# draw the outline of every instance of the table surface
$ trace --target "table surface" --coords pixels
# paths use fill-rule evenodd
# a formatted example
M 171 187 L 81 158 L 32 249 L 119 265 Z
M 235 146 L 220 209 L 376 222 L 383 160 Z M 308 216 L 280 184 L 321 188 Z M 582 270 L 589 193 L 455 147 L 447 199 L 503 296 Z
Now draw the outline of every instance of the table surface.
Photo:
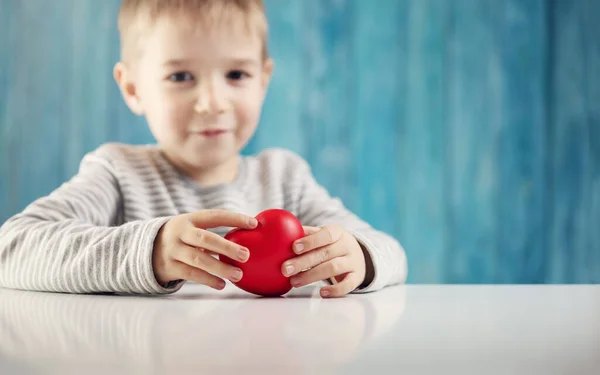
M 600 374 L 600 286 L 484 286 L 414 285 L 390 287 L 374 293 L 324 300 L 318 296 L 319 284 L 295 290 L 282 298 L 257 298 L 230 285 L 219 293 L 200 285 L 188 283 L 179 292 L 166 296 L 74 295 L 0 289 L 0 374 L 137 374 L 381 374 Z

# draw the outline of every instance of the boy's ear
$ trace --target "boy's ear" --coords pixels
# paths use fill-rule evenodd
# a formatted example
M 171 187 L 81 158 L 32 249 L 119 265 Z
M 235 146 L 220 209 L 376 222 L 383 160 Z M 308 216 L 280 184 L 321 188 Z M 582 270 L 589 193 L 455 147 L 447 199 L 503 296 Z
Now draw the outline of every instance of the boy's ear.
M 272 59 L 268 58 L 264 63 L 263 68 L 263 72 L 262 89 L 266 91 L 269 85 L 272 75 L 274 67 L 274 63 Z
M 123 62 L 118 62 L 115 66 L 113 70 L 114 79 L 119 87 L 125 102 L 132 112 L 137 115 L 143 115 L 143 109 L 139 97 L 137 93 L 135 84 L 131 73 Z

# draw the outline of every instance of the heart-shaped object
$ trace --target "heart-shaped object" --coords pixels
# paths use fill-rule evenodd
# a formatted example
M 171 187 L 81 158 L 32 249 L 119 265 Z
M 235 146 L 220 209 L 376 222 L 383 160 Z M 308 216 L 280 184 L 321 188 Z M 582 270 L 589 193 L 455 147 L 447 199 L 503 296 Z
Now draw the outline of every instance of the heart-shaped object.
M 291 246 L 298 239 L 304 237 L 304 230 L 300 221 L 290 212 L 280 209 L 268 209 L 255 216 L 259 224 L 255 229 L 249 230 L 237 228 L 226 234 L 225 238 L 249 249 L 251 258 L 245 263 L 241 263 L 223 255 L 219 255 L 219 259 L 226 263 L 239 267 L 243 272 L 242 280 L 233 284 L 241 289 L 254 294 L 264 296 L 280 296 L 288 292 L 292 289 L 289 278 L 282 274 L 281 269 L 282 263 L 295 256 Z

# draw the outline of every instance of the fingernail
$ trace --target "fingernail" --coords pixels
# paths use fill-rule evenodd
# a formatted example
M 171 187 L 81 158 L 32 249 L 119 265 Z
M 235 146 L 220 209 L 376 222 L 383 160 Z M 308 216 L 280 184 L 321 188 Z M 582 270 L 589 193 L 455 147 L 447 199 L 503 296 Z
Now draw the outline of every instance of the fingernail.
M 294 272 L 295 268 L 293 265 L 287 265 L 286 267 L 285 265 L 285 270 L 286 276 L 288 276 L 292 274 Z
M 243 248 L 239 250 L 238 255 L 238 259 L 242 261 L 246 261 L 249 257 L 249 250 L 247 249 Z
M 329 290 L 326 289 L 321 291 L 321 296 L 324 297 L 329 297 L 331 294 Z
M 225 281 L 221 280 L 219 280 L 217 285 L 218 289 L 222 290 L 223 289 L 224 289 L 226 285 Z
M 235 281 L 237 281 L 241 280 L 242 276 L 242 271 L 238 269 L 239 270 L 234 270 L 231 274 L 231 279 Z
M 249 225 L 252 227 L 256 227 L 258 224 L 258 222 L 256 218 L 250 218 L 248 221 Z
M 292 277 L 290 280 L 291 285 L 295 287 L 299 285 L 300 284 L 300 280 L 296 277 Z
M 296 243 L 295 245 L 295 249 L 296 253 L 299 253 L 303 251 L 304 249 L 304 245 L 301 243 Z

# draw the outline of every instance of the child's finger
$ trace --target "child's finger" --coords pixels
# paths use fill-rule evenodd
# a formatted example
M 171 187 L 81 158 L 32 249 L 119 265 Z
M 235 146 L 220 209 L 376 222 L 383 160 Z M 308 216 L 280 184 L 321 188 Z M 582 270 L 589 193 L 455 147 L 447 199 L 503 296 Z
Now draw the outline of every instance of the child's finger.
M 212 256 L 218 256 L 218 253 L 208 250 L 204 249 L 199 249 L 202 251 L 203 251 L 208 254 Z
M 319 281 L 328 279 L 337 276 L 345 274 L 352 271 L 352 268 L 350 263 L 346 257 L 337 257 L 308 270 L 291 277 L 290 281 L 292 285 L 297 288 Z
M 344 246 L 337 243 L 324 246 L 286 261 L 282 264 L 281 269 L 283 275 L 289 277 L 297 274 L 305 270 L 315 267 L 331 260 L 347 254 L 347 250 Z M 333 274 L 328 276 L 334 276 Z
M 357 274 L 351 271 L 341 282 L 330 286 L 323 287 L 320 292 L 320 293 L 323 298 L 342 297 L 350 293 L 360 285 Z
M 195 248 L 187 246 L 183 246 L 181 250 L 177 254 L 176 260 L 196 268 L 217 276 L 228 279 L 234 282 L 238 282 L 243 276 L 242 271 L 238 268 L 223 262 L 204 252 Z
M 248 249 L 207 230 L 196 228 L 191 226 L 180 235 L 181 241 L 190 246 L 203 249 L 227 256 L 231 259 L 241 262 L 246 262 L 250 255 Z
M 200 284 L 206 285 L 214 289 L 220 290 L 224 289 L 225 285 L 225 281 L 200 269 L 196 268 L 184 263 L 175 260 L 172 263 L 173 270 L 176 275 L 178 275 L 178 279 L 194 281 Z
M 340 238 L 343 232 L 343 231 L 339 226 L 335 225 L 329 225 L 324 227 L 312 234 L 298 240 L 294 244 L 293 248 L 295 253 L 299 254 L 331 244 L 337 242 Z
M 223 226 L 228 227 L 234 227 L 248 229 L 254 229 L 258 223 L 256 218 L 246 215 L 236 213 L 224 210 L 203 210 L 190 214 L 191 221 L 194 226 L 205 229 Z

